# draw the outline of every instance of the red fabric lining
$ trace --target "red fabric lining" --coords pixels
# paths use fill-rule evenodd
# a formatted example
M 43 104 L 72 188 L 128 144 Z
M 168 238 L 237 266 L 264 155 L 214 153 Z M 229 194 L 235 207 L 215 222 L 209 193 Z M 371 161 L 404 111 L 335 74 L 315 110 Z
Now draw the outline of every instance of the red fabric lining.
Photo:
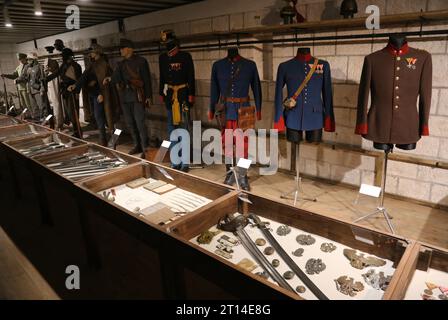
M 285 125 L 283 115 L 279 120 L 279 121 L 274 123 L 274 129 L 276 129 L 280 132 L 284 132 L 286 129 L 285 130 Z
M 359 135 L 363 135 L 368 133 L 368 124 L 366 123 L 358 125 L 356 127 L 355 133 Z

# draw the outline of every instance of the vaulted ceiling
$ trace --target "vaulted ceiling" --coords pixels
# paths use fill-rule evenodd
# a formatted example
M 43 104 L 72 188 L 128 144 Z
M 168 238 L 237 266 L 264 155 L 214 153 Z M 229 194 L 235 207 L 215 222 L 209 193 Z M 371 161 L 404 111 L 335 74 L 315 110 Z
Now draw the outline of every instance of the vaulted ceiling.
M 0 43 L 18 43 L 61 33 L 67 32 L 65 22 L 68 16 L 66 13 L 66 7 L 70 5 L 77 5 L 80 9 L 81 16 L 80 23 L 81 28 L 140 14 L 162 10 L 195 2 L 202 0 L 157 0 L 153 1 L 141 0 L 40 0 L 42 11 L 42 16 L 35 16 L 35 0 L 0 0 L 0 6 L 2 9 L 0 13 Z M 12 25 L 12 27 L 6 27 L 5 5 Z

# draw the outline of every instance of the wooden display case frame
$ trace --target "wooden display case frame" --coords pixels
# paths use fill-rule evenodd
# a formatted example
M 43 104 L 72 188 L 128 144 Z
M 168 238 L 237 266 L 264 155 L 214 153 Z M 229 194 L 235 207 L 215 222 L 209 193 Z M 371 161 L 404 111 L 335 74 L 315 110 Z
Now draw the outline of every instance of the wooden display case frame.
M 18 139 L 20 139 L 34 135 L 51 132 L 52 130 L 42 126 L 30 123 L 21 123 L 23 124 L 19 124 L 0 128 L 0 142 L 6 141 L 10 141 Z M 32 133 L 27 135 L 12 136 L 19 131 L 23 131 L 23 129 L 28 128 L 29 128 L 32 127 L 36 130 L 36 133 Z
M 402 290 L 410 284 L 409 271 L 416 262 L 416 254 L 419 248 L 419 244 L 391 234 L 384 233 L 345 221 L 338 220 L 303 210 L 249 193 L 249 199 L 253 204 L 247 204 L 236 197 L 232 203 L 228 202 L 223 206 L 217 206 L 207 212 L 200 212 L 183 221 L 176 222 L 170 225 L 170 232 L 176 239 L 223 264 L 227 265 L 245 274 L 248 278 L 246 285 L 250 286 L 250 281 L 258 281 L 268 286 L 289 298 L 300 299 L 298 295 L 292 294 L 286 290 L 248 272 L 241 268 L 195 244 L 189 241 L 201 233 L 216 225 L 221 217 L 238 212 L 246 214 L 250 212 L 269 219 L 324 237 L 332 241 L 336 241 L 349 247 L 393 261 L 396 269 L 391 282 L 383 296 L 383 300 L 402 300 L 406 291 Z M 199 273 L 206 272 L 196 265 L 187 263 L 185 267 Z M 187 261 L 192 261 L 186 257 L 182 260 Z

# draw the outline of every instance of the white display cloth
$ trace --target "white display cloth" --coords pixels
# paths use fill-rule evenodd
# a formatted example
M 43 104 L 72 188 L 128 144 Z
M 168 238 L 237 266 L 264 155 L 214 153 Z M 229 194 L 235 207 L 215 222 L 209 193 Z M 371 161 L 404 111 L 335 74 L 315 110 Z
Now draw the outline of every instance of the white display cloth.
M 368 267 L 361 270 L 352 267 L 349 260 L 343 254 L 343 250 L 350 247 L 314 234 L 304 232 L 299 229 L 291 227 L 291 232 L 286 236 L 277 236 L 276 231 L 281 224 L 272 220 L 259 217 L 263 222 L 268 220 L 272 229 L 272 233 L 275 238 L 283 248 L 304 272 L 306 263 L 310 258 L 320 259 L 325 263 L 326 269 L 319 274 L 309 275 L 308 276 L 330 300 L 348 300 L 352 299 L 361 300 L 381 300 L 384 293 L 382 290 L 376 290 L 364 281 L 362 275 L 373 269 L 377 272 L 384 272 L 385 276 L 392 275 L 396 271 L 391 260 L 385 260 L 386 264 L 381 267 Z M 344 275 L 354 278 L 354 280 L 363 283 L 365 289 L 360 292 L 354 297 L 347 296 L 339 292 L 336 288 L 335 280 Z M 207 245 L 199 244 L 196 237 L 190 240 L 194 244 L 198 245 L 207 250 L 214 253 L 220 237 L 225 234 L 234 239 L 238 238 L 232 233 L 223 231 L 214 237 L 211 243 Z M 236 265 L 244 258 L 256 262 L 240 243 L 238 246 L 233 247 L 234 252 L 230 261 Z M 312 246 L 302 246 L 296 241 L 296 237 L 300 234 L 308 234 L 313 236 L 317 240 Z M 281 262 L 277 269 L 282 276 L 287 271 L 291 270 L 276 252 L 269 256 L 265 255 L 271 263 L 273 259 L 277 259 Z M 262 232 L 256 227 L 252 227 L 248 225 L 245 229 L 248 234 L 253 241 L 259 238 L 264 238 Z M 322 243 L 332 243 L 337 246 L 336 250 L 331 253 L 321 252 L 320 247 Z M 293 279 L 287 280 L 293 289 L 300 285 L 304 285 L 296 275 Z M 317 299 L 308 288 L 305 293 L 299 295 L 306 299 L 313 300 Z M 296 257 L 291 253 L 299 248 L 303 248 L 304 252 L 302 257 Z M 251 272 L 255 274 L 264 270 L 259 266 Z M 265 246 L 257 247 L 262 251 L 270 245 L 267 241 Z M 270 278 L 268 278 L 271 283 L 277 283 Z M 364 252 L 366 256 L 374 256 L 365 252 Z M 211 229 L 211 231 L 216 231 L 216 226 Z

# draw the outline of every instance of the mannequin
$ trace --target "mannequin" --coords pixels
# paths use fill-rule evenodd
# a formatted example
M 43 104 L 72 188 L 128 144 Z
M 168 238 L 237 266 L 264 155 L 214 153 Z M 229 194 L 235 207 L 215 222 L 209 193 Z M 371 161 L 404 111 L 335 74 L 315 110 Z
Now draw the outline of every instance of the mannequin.
M 394 34 L 396 35 L 391 35 L 389 38 L 389 43 L 397 49 L 399 49 L 403 47 L 407 42 L 406 36 L 403 34 Z
M 310 47 L 301 47 L 297 49 L 297 56 L 296 54 L 297 59 L 303 62 L 308 62 L 312 60 L 311 51 Z M 309 142 L 313 142 L 317 143 L 322 141 L 322 129 L 316 129 L 318 130 L 305 131 L 305 139 Z M 291 129 L 287 129 L 287 140 L 296 144 L 300 143 L 303 139 L 303 131 L 299 131 Z
M 406 36 L 403 34 L 394 34 L 389 37 L 389 40 L 388 45 L 390 45 L 394 47 L 394 48 L 398 50 L 402 48 L 407 42 Z M 382 150 L 388 152 L 392 152 L 394 145 L 392 144 L 380 143 L 374 142 L 374 147 L 375 149 Z M 415 150 L 416 148 L 416 143 L 411 143 L 413 144 L 397 144 L 396 147 L 400 149 L 409 151 L 410 150 Z
M 234 59 L 235 57 L 239 56 L 239 52 L 237 47 L 233 47 L 228 49 L 228 53 L 227 57 L 230 59 Z

